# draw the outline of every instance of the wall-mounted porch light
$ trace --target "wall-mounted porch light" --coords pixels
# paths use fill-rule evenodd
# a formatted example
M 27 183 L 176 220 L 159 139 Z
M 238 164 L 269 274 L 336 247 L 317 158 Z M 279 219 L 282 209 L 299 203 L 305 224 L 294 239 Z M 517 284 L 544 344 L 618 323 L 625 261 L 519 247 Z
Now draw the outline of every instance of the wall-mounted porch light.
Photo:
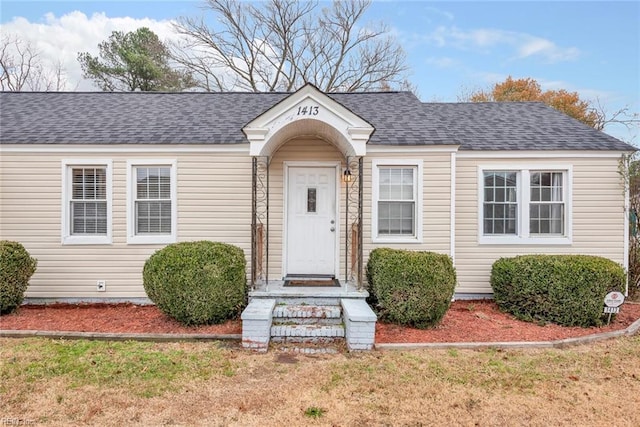
M 352 178 L 352 174 L 349 168 L 346 168 L 343 173 L 342 180 L 343 178 L 343 182 L 351 182 L 353 177 Z

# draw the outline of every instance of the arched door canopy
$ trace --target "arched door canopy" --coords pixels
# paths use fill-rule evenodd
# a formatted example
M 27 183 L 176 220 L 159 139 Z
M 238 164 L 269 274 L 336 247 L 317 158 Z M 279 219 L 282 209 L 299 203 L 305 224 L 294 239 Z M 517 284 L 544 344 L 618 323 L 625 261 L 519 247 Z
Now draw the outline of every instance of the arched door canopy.
M 297 136 L 315 136 L 331 142 L 342 151 L 344 156 L 366 156 L 366 145 L 374 129 L 372 125 L 323 93 L 310 83 L 303 87 L 250 122 L 242 129 L 250 143 L 250 156 L 270 156 L 277 150 L 280 145 Z

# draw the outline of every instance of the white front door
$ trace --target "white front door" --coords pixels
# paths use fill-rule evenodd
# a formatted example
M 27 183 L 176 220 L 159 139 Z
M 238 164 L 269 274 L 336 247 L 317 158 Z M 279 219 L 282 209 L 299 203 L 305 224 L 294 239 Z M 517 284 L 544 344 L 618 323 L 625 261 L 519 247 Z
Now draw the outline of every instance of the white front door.
M 286 274 L 332 275 L 336 273 L 337 204 L 336 199 L 336 169 L 332 167 L 298 167 L 290 166 L 288 169 L 287 200 L 286 261 Z

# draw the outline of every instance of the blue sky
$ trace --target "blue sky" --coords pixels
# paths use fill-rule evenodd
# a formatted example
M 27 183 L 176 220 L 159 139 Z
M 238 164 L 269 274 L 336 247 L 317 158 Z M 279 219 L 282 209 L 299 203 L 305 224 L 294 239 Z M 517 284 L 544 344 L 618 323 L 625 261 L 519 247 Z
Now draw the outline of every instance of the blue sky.
M 565 89 L 579 92 L 584 99 L 599 99 L 609 112 L 628 106 L 635 112 L 640 111 L 640 2 L 601 2 L 579 1 L 555 2 L 496 1 L 438 2 L 410 1 L 406 2 L 374 1 L 362 22 L 383 21 L 391 28 L 405 49 L 412 72 L 411 79 L 417 87 L 420 98 L 425 101 L 455 101 L 466 91 L 486 87 L 511 75 L 515 78 L 532 77 L 539 81 L 545 89 Z M 162 36 L 169 36 L 169 20 L 186 15 L 192 16 L 201 14 L 200 1 L 23 1 L 1 1 L 0 12 L 0 31 L 21 33 L 37 42 L 45 56 L 63 56 L 65 66 L 73 69 L 77 51 L 96 51 L 98 42 L 107 38 L 114 29 L 130 30 L 145 24 Z M 638 143 L 638 128 L 630 131 L 620 127 L 612 127 L 606 130 L 617 137 Z M 77 70 L 69 70 L 69 79 L 77 90 L 92 90 L 87 82 L 76 82 L 80 77 Z

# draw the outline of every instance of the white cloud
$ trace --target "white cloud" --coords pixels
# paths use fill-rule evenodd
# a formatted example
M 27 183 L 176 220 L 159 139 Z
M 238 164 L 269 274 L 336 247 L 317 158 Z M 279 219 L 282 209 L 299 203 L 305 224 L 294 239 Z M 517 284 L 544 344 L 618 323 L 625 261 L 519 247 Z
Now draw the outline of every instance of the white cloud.
M 0 33 L 15 35 L 25 42 L 29 41 L 40 53 L 40 57 L 43 62 L 52 66 L 60 62 L 67 75 L 67 90 L 84 90 L 89 91 L 98 90 L 91 82 L 82 78 L 82 72 L 76 56 L 80 52 L 89 52 L 93 55 L 98 55 L 98 44 L 109 37 L 113 31 L 134 31 L 141 27 L 147 27 L 157 34 L 162 41 L 174 40 L 179 37 L 173 32 L 171 21 L 158 21 L 150 19 L 136 19 L 128 17 L 111 18 L 102 13 L 96 13 L 89 17 L 81 12 L 75 11 L 58 17 L 50 13 L 45 15 L 42 22 L 30 22 L 22 17 L 18 17 L 0 26 Z
M 551 62 L 556 62 L 576 59 L 580 53 L 579 49 L 574 47 L 564 48 L 560 48 L 554 43 L 548 40 L 535 37 L 529 36 L 523 39 L 517 50 L 520 58 L 525 58 L 530 56 L 539 55 L 545 57 Z
M 460 29 L 454 26 L 439 26 L 432 33 L 420 36 L 423 40 L 438 47 L 451 47 L 466 51 L 477 51 L 481 53 L 488 53 L 491 48 L 510 47 L 513 51 L 508 55 L 513 59 L 519 59 L 531 57 L 538 57 L 550 62 L 556 62 L 574 60 L 580 55 L 580 50 L 575 47 L 560 47 L 552 41 L 525 33 L 516 32 L 497 29 L 478 29 L 468 30 Z
M 458 61 L 452 58 L 448 57 L 430 57 L 426 59 L 427 63 L 435 66 L 441 68 L 449 68 L 454 66 L 458 64 Z
M 442 17 L 449 21 L 453 21 L 455 17 L 454 14 L 445 10 L 434 7 L 429 6 L 424 9 L 427 14 L 432 15 L 438 17 Z
M 460 42 L 470 43 L 473 45 L 480 47 L 489 47 L 501 44 L 502 43 L 508 43 L 510 39 L 509 35 L 503 31 L 488 29 L 479 29 L 466 32 L 457 29 L 454 34 Z

